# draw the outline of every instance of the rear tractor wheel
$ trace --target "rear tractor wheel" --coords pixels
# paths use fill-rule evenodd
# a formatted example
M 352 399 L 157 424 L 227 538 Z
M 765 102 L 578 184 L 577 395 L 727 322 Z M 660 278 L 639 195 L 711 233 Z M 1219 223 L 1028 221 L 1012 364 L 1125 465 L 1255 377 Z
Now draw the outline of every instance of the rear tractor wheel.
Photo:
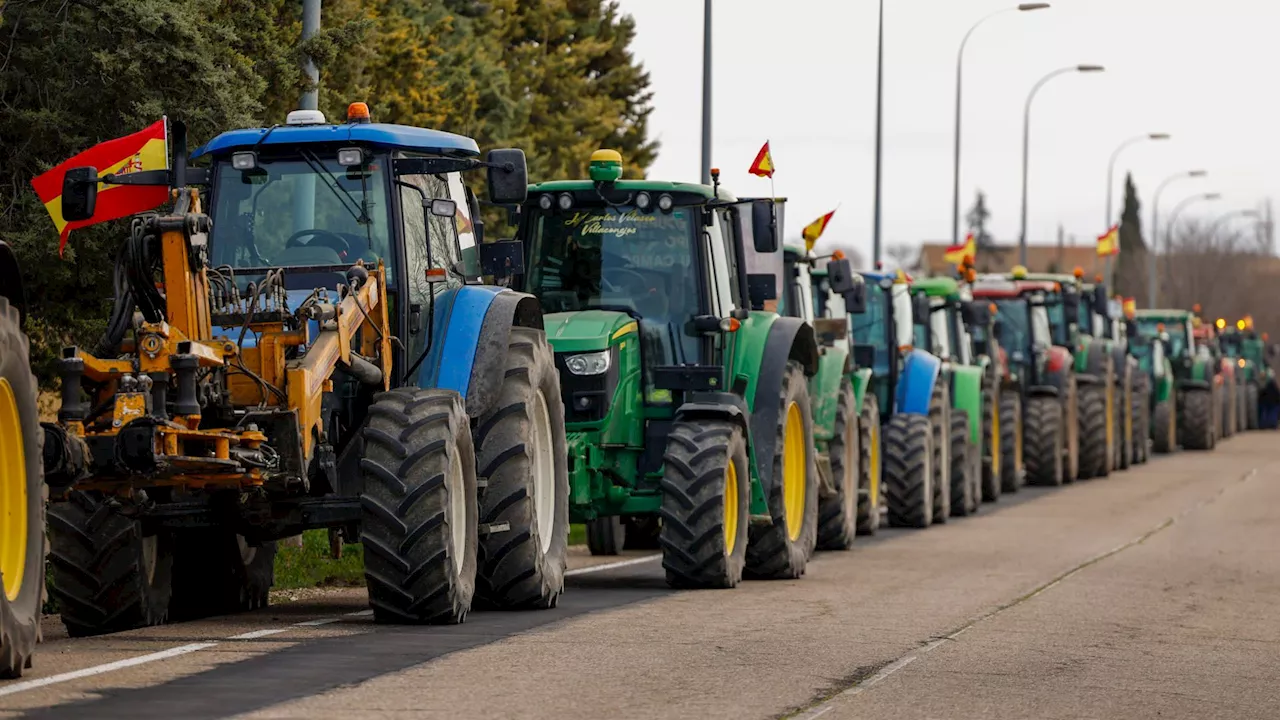
M 772 487 L 767 498 L 771 524 L 750 526 L 745 572 L 748 577 L 759 579 L 782 579 L 797 578 L 803 575 L 809 557 L 816 544 L 817 506 L 817 473 L 813 447 L 813 422 L 806 380 L 800 363 L 789 361 L 779 395 L 779 411 L 772 460 Z
M 1028 484 L 1050 486 L 1061 485 L 1063 480 L 1063 406 L 1056 397 L 1031 397 L 1026 407 L 1024 422 L 1025 461 Z
M 1208 390 L 1187 390 L 1183 395 L 1185 407 L 1183 415 L 1185 426 L 1183 437 L 1184 447 L 1189 450 L 1211 450 L 1215 443 L 1215 422 L 1214 403 L 1217 398 Z
M 880 419 L 877 397 L 868 390 L 864 398 L 862 411 L 858 421 L 859 460 L 858 533 L 865 535 L 874 535 L 881 524 L 882 488 L 882 443 Z
M 967 516 L 975 513 L 981 501 L 978 480 L 974 474 L 974 456 L 975 450 L 969 440 L 968 412 L 961 409 L 953 409 L 951 415 L 951 428 L 949 436 L 951 459 L 951 475 L 949 484 L 950 500 L 950 511 L 955 516 Z
M 837 494 L 826 498 L 820 498 L 818 507 L 819 521 L 817 535 L 817 550 L 848 550 L 852 545 L 857 533 L 859 482 L 860 463 L 858 458 L 859 446 L 858 417 L 856 410 L 856 399 L 852 385 L 847 380 L 842 383 L 836 413 L 833 436 L 828 446 L 832 478 Z
M 1105 385 L 1092 384 L 1079 387 L 1079 424 L 1080 450 L 1079 477 L 1083 479 L 1109 476 L 1112 459 L 1108 454 L 1108 435 L 1114 419 L 1109 413 L 1108 394 L 1111 390 Z
M 888 508 L 889 525 L 900 527 L 927 528 L 932 522 L 936 453 L 933 446 L 934 435 L 931 421 L 927 416 L 898 414 L 893 416 L 885 428 L 884 447 L 884 482 Z
M 1002 492 L 1001 476 L 1002 448 L 1002 412 L 996 391 L 989 387 L 983 392 L 982 443 L 980 452 L 981 458 L 981 502 L 997 502 Z
M 1002 390 L 1000 402 L 1000 450 L 1001 454 L 1000 475 L 1001 489 L 1003 493 L 1016 493 L 1025 483 L 1023 452 L 1024 427 L 1022 414 L 1023 408 L 1020 394 L 1016 389 Z
M 456 624 L 464 621 L 474 599 L 477 561 L 477 496 L 475 450 L 463 400 L 456 392 L 436 389 L 400 388 L 377 395 L 362 433 L 365 445 L 360 465 L 364 481 L 361 536 L 369 596 L 376 621 L 415 624 Z
M 734 422 L 715 420 L 694 423 L 676 422 L 669 434 L 663 469 L 660 541 L 668 585 L 678 588 L 731 588 L 738 584 L 743 575 L 748 545 L 750 474 L 745 438 L 742 428 Z

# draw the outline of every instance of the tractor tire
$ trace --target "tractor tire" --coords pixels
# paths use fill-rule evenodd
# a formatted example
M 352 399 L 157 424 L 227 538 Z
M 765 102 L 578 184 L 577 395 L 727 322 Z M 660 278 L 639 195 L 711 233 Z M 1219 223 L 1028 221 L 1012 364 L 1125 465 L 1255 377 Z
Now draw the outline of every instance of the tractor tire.
M 887 502 L 887 515 L 890 526 L 898 527 L 927 528 L 932 524 L 933 501 L 933 486 L 936 480 L 937 453 L 933 446 L 934 435 L 931 421 L 926 416 L 898 414 L 892 417 L 884 430 L 884 485 Z
M 851 383 L 845 379 L 841 384 L 832 438 L 828 445 L 828 451 L 833 482 L 836 489 L 836 495 L 819 500 L 818 511 L 817 550 L 846 550 L 851 548 L 857 533 L 857 515 L 860 478 L 858 416 L 856 410 L 856 397 Z
M 660 549 L 660 534 L 661 526 L 660 519 L 656 516 L 632 516 L 623 519 L 624 540 L 623 547 L 627 550 L 655 550 Z
M 586 521 L 586 536 L 588 548 L 592 556 L 615 556 L 620 554 L 625 545 L 625 527 L 620 516 L 603 516 Z
M 1117 441 L 1117 455 L 1115 468 L 1121 470 L 1128 469 L 1134 462 L 1137 417 L 1134 411 L 1134 400 L 1135 391 L 1131 368 L 1126 361 L 1123 372 L 1117 375 L 1120 383 L 1116 390 L 1115 406 L 1116 410 L 1115 430 Z
M 1223 439 L 1230 438 L 1234 433 L 1234 417 L 1232 397 L 1233 390 L 1224 384 L 1219 392 L 1219 399 L 1218 438 Z
M 816 544 L 818 477 L 814 449 L 812 413 L 806 378 L 799 362 L 789 361 L 783 377 L 779 399 L 779 413 L 772 463 L 772 487 L 766 500 L 772 524 L 749 526 L 744 576 L 755 579 L 793 579 L 802 576 Z
M 506 524 L 509 529 L 487 532 L 478 544 L 476 599 L 485 607 L 501 609 L 543 609 L 555 607 L 564 588 L 569 528 L 568 500 L 569 488 L 564 417 L 559 376 L 551 349 L 542 330 L 513 326 L 510 331 L 504 380 L 493 408 L 476 422 L 474 434 L 477 480 L 485 480 L 479 499 L 479 522 L 489 528 Z
M 874 536 L 881 524 L 881 510 L 883 503 L 882 464 L 881 460 L 883 450 L 879 408 L 877 397 L 868 390 L 864 398 L 862 411 L 858 421 L 859 453 L 859 481 L 857 527 L 858 534 Z
M 1063 458 L 1064 435 L 1063 406 L 1056 397 L 1031 397 L 1027 403 L 1023 426 L 1026 470 L 1026 482 L 1031 485 L 1052 486 L 1062 485 L 1064 479 Z
M 951 417 L 953 413 L 948 385 L 940 376 L 934 387 L 929 410 L 929 417 L 933 427 L 934 475 L 932 487 L 932 523 L 937 524 L 945 524 L 951 515 L 951 497 L 950 486 L 952 474 L 951 444 L 950 440 L 952 433 Z
M 1107 416 L 1106 394 L 1108 390 L 1105 385 L 1086 385 L 1079 388 L 1079 414 L 1080 450 L 1079 477 L 1083 479 L 1109 476 L 1112 458 L 1108 454 L 1107 430 L 1110 420 Z
M 58 602 L 62 620 L 70 636 L 83 637 L 160 624 L 166 622 L 172 591 L 173 538 L 170 534 L 143 535 L 140 523 L 116 512 L 109 501 L 94 493 L 71 491 L 66 501 L 52 503 L 49 513 L 51 581 L 50 594 Z
M 174 539 L 172 595 L 169 606 L 170 620 L 181 621 L 248 611 L 268 607 L 270 590 L 274 582 L 274 561 L 277 547 L 275 542 L 266 542 L 257 547 L 247 544 L 243 537 L 230 530 L 192 530 L 175 534 Z
M 1131 412 L 1133 416 L 1131 465 L 1145 464 L 1149 460 L 1150 434 L 1149 397 L 1148 386 L 1144 383 L 1135 384 L 1131 397 Z
M 1023 451 L 1024 426 L 1021 394 L 1016 390 L 1005 390 L 1001 392 L 1000 409 L 1000 448 L 1001 454 L 1000 479 L 1001 493 L 1017 493 L 1025 483 Z
M 13 539 L 5 532 L 5 543 L 0 549 L 0 642 L 0 678 L 17 678 L 30 666 L 35 646 L 41 639 L 40 622 L 45 590 L 46 522 L 46 493 L 43 471 L 43 451 L 44 433 L 39 424 L 36 381 L 31 371 L 28 339 L 20 330 L 20 312 L 0 296 L 0 510 L 5 516 L 6 528 L 13 528 Z
M 1079 389 L 1075 376 L 1071 374 L 1067 381 L 1066 392 L 1062 399 L 1063 405 L 1062 425 L 1064 434 L 1064 459 L 1062 465 L 1062 482 L 1066 484 L 1073 483 L 1080 477 L 1081 439 L 1079 419 L 1080 409 Z
M 960 409 L 952 409 L 951 418 L 951 430 L 949 434 L 950 450 L 952 462 L 951 473 L 948 484 L 950 496 L 949 508 L 953 516 L 962 517 L 974 514 L 981 503 L 981 483 L 980 476 L 975 475 L 975 449 L 969 441 L 968 411 Z
M 980 452 L 981 458 L 981 473 L 980 502 L 997 502 L 1003 492 L 1001 466 L 1003 459 L 1002 443 L 1003 439 L 1003 410 L 1000 406 L 998 391 L 989 387 L 983 392 L 982 443 Z
M 1178 444 L 1178 436 L 1177 420 L 1173 401 L 1166 401 L 1156 405 L 1152 414 L 1152 450 L 1157 454 L 1167 454 L 1176 451 Z
M 1259 430 L 1259 391 L 1255 384 L 1247 386 L 1245 403 L 1246 407 L 1246 428 L 1249 430 Z
M 1183 446 L 1189 450 L 1211 450 L 1215 444 L 1213 403 L 1215 399 L 1213 392 L 1202 390 L 1189 390 L 1184 393 L 1184 410 L 1183 415 L 1185 426 L 1183 437 Z
M 667 583 L 673 588 L 733 588 L 743 577 L 748 546 L 749 512 L 751 490 L 747 448 L 743 428 L 736 423 L 722 420 L 704 420 L 696 423 L 675 422 L 668 437 L 663 469 L 660 543 Z
M 1248 392 L 1247 387 L 1242 380 L 1242 384 L 1238 385 L 1236 395 L 1237 404 L 1236 423 L 1236 430 L 1237 434 L 1245 432 L 1248 428 Z
M 365 574 L 375 621 L 409 624 L 456 624 L 464 621 L 474 598 L 477 569 L 477 494 L 475 450 L 463 399 L 454 391 L 405 387 L 376 395 L 363 431 L 364 452 L 359 464 L 364 482 L 361 539 L 364 550 Z

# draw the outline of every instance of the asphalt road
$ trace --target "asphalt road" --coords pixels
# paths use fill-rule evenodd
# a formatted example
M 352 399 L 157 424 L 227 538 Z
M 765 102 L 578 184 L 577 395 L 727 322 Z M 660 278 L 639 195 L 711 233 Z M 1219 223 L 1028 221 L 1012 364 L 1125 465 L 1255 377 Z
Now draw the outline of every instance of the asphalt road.
M 979 516 L 923 531 L 888 531 L 846 553 L 819 555 L 801 581 L 745 583 L 736 590 L 674 593 L 665 588 L 657 558 L 631 555 L 615 565 L 580 556 L 559 609 L 535 613 L 475 613 L 461 627 L 402 628 L 373 625 L 359 589 L 301 593 L 261 612 L 74 641 L 49 628 L 34 669 L 21 681 L 0 683 L 0 717 L 61 718 L 688 718 L 1084 718 L 1280 718 L 1280 434 L 1254 433 L 1227 441 L 1211 454 L 1182 453 L 1118 475 L 1056 490 L 1029 489 L 985 507 Z

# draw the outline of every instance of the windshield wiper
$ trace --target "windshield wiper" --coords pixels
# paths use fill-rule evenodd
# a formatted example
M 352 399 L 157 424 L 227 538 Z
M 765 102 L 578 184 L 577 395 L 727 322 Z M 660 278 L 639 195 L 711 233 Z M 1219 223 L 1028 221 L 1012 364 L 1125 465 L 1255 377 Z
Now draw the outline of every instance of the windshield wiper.
M 362 198 L 361 202 L 356 201 L 349 191 L 342 187 L 335 176 L 327 170 L 314 154 L 304 150 L 300 154 L 315 174 L 323 177 L 327 176 L 332 183 L 324 182 L 325 186 L 330 190 L 358 224 L 363 225 L 371 224 L 371 220 L 367 213 L 366 206 L 367 198 Z

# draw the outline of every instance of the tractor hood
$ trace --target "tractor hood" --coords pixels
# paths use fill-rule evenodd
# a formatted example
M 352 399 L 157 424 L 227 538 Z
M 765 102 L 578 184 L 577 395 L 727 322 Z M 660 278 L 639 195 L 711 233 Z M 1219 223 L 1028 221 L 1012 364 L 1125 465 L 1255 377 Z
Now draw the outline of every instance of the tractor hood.
M 554 313 L 544 316 L 544 324 L 548 340 L 557 353 L 598 351 L 608 348 L 613 341 L 624 336 L 635 329 L 636 321 L 625 313 L 616 311 L 594 310 Z

